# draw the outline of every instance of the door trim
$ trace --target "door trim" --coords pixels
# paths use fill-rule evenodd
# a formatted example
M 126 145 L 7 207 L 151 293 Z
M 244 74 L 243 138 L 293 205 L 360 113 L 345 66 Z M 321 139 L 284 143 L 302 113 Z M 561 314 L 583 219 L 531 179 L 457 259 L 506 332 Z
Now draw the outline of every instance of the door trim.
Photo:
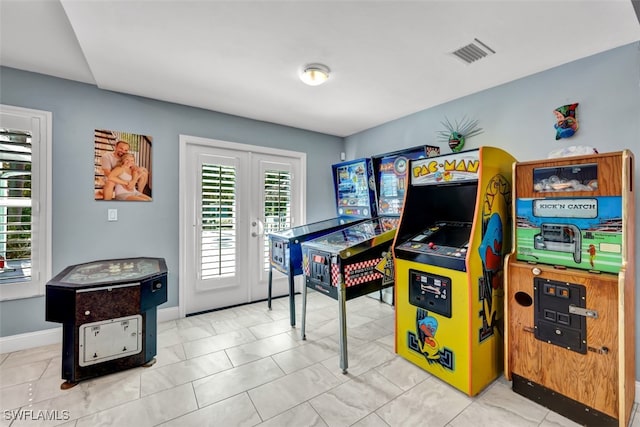
M 188 277 L 187 272 L 186 247 L 187 237 L 185 231 L 187 206 L 189 202 L 187 192 L 187 179 L 192 170 L 187 163 L 187 146 L 202 146 L 215 149 L 224 149 L 271 155 L 297 158 L 301 161 L 300 176 L 295 178 L 299 181 L 300 186 L 301 216 L 300 220 L 302 224 L 306 223 L 306 153 L 274 148 L 253 145 L 199 137 L 179 134 L 179 250 L 178 287 L 178 305 L 180 318 L 184 318 L 186 314 L 185 293 L 185 285 L 184 281 Z

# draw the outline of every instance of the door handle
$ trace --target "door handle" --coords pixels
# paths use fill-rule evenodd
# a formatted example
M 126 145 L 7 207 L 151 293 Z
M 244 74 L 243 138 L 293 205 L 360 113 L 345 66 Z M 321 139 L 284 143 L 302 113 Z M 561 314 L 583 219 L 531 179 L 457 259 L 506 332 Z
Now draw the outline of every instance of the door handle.
M 254 220 L 251 224 L 253 227 L 257 227 L 257 231 L 252 231 L 251 236 L 254 237 L 262 236 L 264 233 L 264 226 L 262 221 L 258 219 Z

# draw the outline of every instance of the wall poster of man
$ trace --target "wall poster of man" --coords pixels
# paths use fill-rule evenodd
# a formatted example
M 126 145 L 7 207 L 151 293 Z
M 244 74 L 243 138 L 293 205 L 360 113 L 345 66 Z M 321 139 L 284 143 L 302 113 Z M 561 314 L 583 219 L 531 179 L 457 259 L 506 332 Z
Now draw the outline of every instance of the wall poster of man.
M 150 136 L 111 130 L 95 129 L 94 141 L 94 168 L 95 172 L 94 185 L 94 200 L 113 201 L 152 201 L 151 168 L 151 159 L 152 137 Z

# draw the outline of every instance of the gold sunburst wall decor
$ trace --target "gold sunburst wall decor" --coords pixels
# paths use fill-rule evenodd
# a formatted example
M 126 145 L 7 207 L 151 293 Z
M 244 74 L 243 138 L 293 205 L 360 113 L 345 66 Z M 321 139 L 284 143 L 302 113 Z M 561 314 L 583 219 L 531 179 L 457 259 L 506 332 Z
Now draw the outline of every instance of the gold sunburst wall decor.
M 478 120 L 470 120 L 465 117 L 459 121 L 456 120 L 453 124 L 445 116 L 445 120 L 441 123 L 447 130 L 437 132 L 437 138 L 439 142 L 447 143 L 453 152 L 460 152 L 464 146 L 466 139 L 482 133 L 483 129 L 478 127 Z

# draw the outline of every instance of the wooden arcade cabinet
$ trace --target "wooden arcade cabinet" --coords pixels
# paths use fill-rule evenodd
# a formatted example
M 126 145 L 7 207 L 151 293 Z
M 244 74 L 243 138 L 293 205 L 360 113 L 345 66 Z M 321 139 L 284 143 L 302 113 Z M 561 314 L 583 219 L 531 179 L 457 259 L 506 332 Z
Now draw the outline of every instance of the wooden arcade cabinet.
M 513 166 L 515 223 L 513 250 L 505 262 L 505 376 L 512 381 L 513 390 L 583 425 L 604 426 L 628 426 L 635 395 L 635 303 L 633 155 L 627 150 L 618 152 L 517 163 Z

